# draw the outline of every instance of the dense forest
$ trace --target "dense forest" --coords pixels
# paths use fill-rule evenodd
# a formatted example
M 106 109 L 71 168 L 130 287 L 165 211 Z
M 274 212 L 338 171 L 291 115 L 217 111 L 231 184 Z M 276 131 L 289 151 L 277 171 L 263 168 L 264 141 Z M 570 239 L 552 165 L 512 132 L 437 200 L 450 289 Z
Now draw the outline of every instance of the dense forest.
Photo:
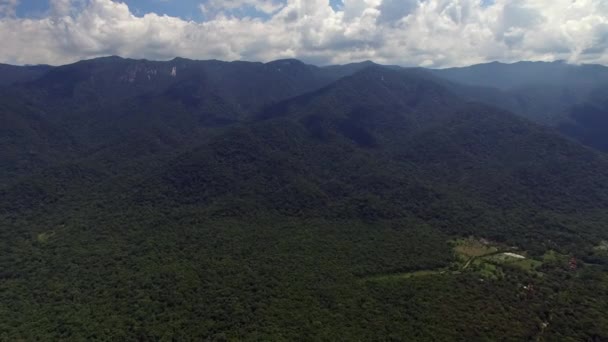
M 437 71 L 378 66 L 372 63 L 317 68 L 292 59 L 265 63 L 176 60 L 161 63 L 110 57 L 58 67 L 12 68 L 0 91 L 0 279 L 0 340 L 202 340 L 225 341 L 253 340 L 598 341 L 608 340 L 608 159 L 582 125 L 556 126 L 501 104 L 512 103 L 508 88 L 521 85 L 512 80 L 503 84 L 474 84 Z M 604 113 L 584 110 L 587 97 L 576 106 L 580 117 Z M 595 90 L 589 94 L 599 107 L 602 94 Z

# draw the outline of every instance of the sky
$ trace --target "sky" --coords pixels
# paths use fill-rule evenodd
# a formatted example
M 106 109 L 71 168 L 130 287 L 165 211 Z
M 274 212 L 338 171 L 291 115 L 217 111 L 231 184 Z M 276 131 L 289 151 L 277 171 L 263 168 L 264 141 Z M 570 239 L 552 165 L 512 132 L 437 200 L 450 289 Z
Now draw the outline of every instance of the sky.
M 591 63 L 608 64 L 608 0 L 0 0 L 0 63 L 19 64 L 66 64 L 80 60 L 110 55 L 157 60 L 168 60 L 174 58 L 268 61 L 283 58 L 297 58 L 316 65 L 340 64 L 369 60 L 379 63 L 407 66 L 441 67 L 462 66 L 492 61 L 513 62 L 523 60 L 565 60 L 572 63 Z

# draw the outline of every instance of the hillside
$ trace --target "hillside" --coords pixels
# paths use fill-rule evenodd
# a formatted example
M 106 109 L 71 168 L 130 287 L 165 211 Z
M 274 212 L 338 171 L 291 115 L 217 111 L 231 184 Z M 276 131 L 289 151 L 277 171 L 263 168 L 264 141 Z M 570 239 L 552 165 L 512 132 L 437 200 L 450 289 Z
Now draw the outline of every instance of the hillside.
M 429 340 L 490 339 L 601 340 L 608 337 L 606 278 L 607 258 L 599 242 L 608 239 L 604 209 L 608 203 L 608 160 L 601 154 L 563 137 L 558 132 L 489 106 L 470 102 L 450 85 L 420 69 L 404 70 L 368 64 L 333 70 L 335 81 L 315 68 L 290 60 L 266 64 L 176 61 L 158 63 L 111 58 L 57 68 L 36 81 L 7 89 L 2 115 L 10 120 L 0 166 L 18 177 L 8 177 L 0 190 L 0 246 L 6 252 L 0 260 L 0 328 L 2 339 L 106 339 L 317 340 L 367 340 L 388 339 Z M 525 253 L 521 263 L 485 260 L 480 250 Z M 567 268 L 570 258 L 581 260 L 578 271 Z M 151 70 L 157 70 L 158 82 L 147 83 Z M 135 70 L 133 81 L 122 79 L 126 70 Z
M 17 177 L 41 171 L 53 161 L 58 164 L 85 156 L 95 155 L 94 159 L 105 162 L 103 167 L 118 167 L 128 161 L 171 153 L 203 139 L 218 128 L 244 120 L 266 106 L 326 85 L 338 77 L 326 75 L 318 68 L 293 60 L 275 61 L 267 64 L 244 62 L 198 61 L 176 59 L 166 62 L 158 62 L 106 57 L 53 68 L 33 81 L 0 89 L 0 117 L 5 123 L 0 155 L 7 172 L 0 176 L 0 184 L 7 184 Z M 58 136 L 50 140 L 49 135 Z
M 564 60 L 554 62 L 521 62 L 506 64 L 497 62 L 475 65 L 468 67 L 442 69 L 434 71 L 437 75 L 458 83 L 508 90 L 533 85 L 563 85 L 568 84 L 574 87 L 594 86 L 599 83 L 605 83 L 608 79 L 608 70 L 605 66 L 588 64 L 578 65 L 567 64 Z
M 539 123 L 560 129 L 561 133 L 589 146 L 605 152 L 608 142 L 602 132 L 607 131 L 604 98 L 600 95 L 608 83 L 608 68 L 600 65 L 573 65 L 559 61 L 550 63 L 542 62 L 520 62 L 511 64 L 495 63 L 481 64 L 468 67 L 437 70 L 431 71 L 437 76 L 458 83 L 479 88 L 458 90 L 463 96 L 508 110 Z
M 8 86 L 19 83 L 24 83 L 32 81 L 42 76 L 47 72 L 53 68 L 47 65 L 23 66 L 17 66 L 5 64 L 0 64 L 0 87 L 4 86 Z

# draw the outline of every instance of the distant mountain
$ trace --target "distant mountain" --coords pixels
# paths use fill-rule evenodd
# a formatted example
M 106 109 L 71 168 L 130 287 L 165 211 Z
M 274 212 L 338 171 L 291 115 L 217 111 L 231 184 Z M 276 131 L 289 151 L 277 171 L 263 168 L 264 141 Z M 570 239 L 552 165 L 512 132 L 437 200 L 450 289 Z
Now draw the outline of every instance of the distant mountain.
M 476 65 L 470 67 L 433 70 L 435 75 L 460 84 L 481 87 L 478 92 L 470 92 L 466 95 L 473 99 L 509 110 L 540 123 L 559 128 L 561 132 L 587 145 L 607 152 L 608 141 L 594 132 L 607 131 L 606 120 L 599 112 L 603 112 L 603 101 L 597 101 L 597 94 L 608 86 L 608 68 L 600 65 L 572 65 L 561 61 L 552 63 L 540 62 L 520 62 L 512 64 L 492 63 Z M 594 120 L 588 120 L 591 115 Z
M 343 79 L 321 90 L 288 100 L 262 112 L 259 120 L 241 128 L 229 130 L 193 152 L 180 157 L 146 187 L 144 199 L 153 203 L 155 198 L 170 198 L 180 204 L 211 205 L 217 201 L 230 204 L 225 198 L 237 197 L 245 201 L 251 196 L 251 201 L 271 211 L 283 211 L 287 214 L 356 216 L 363 214 L 341 208 L 338 203 L 352 210 L 350 201 L 357 198 L 368 203 L 376 202 L 366 215 L 391 218 L 408 215 L 413 208 L 411 189 L 427 189 L 429 198 L 449 198 L 456 194 L 463 195 L 461 206 L 473 201 L 483 206 L 485 211 L 521 208 L 540 210 L 575 212 L 582 202 L 591 208 L 608 203 L 606 160 L 599 155 L 566 140 L 551 131 L 490 107 L 466 103 L 440 85 L 406 71 L 393 71 L 380 67 L 371 67 Z M 291 187 L 306 184 L 307 192 L 299 193 L 302 189 Z M 420 207 L 432 208 L 435 204 L 421 202 Z M 334 213 L 329 203 L 338 205 Z M 469 222 L 466 229 L 471 229 L 475 223 Z M 370 188 L 363 186 L 372 180 Z
M 23 66 L 16 66 L 4 64 L 0 64 L 0 87 L 14 84 L 19 83 L 23 83 L 27 82 L 32 81 L 40 77 L 47 72 L 53 68 L 47 65 Z
M 538 86 L 543 85 L 547 86 L 566 85 L 574 87 L 593 87 L 599 83 L 606 83 L 608 79 L 608 68 L 601 65 L 594 65 L 590 64 L 576 65 L 569 64 L 563 61 L 555 62 L 519 62 L 511 64 L 506 64 L 497 62 L 475 65 L 468 67 L 442 69 L 433 71 L 435 74 L 458 83 L 509 90 L 530 86 Z
M 281 60 L 265 64 L 245 62 L 195 61 L 179 58 L 165 62 L 124 59 L 117 56 L 79 62 L 50 69 L 33 81 L 0 90 L 0 115 L 7 124 L 4 128 L 6 141 L 0 149 L 0 154 L 13 171 L 5 174 L 10 180 L 17 174 L 34 170 L 38 165 L 48 165 L 31 157 L 62 161 L 61 155 L 72 156 L 72 152 L 121 154 L 126 158 L 125 151 L 133 151 L 132 158 L 167 152 L 177 145 L 184 146 L 199 140 L 211 129 L 244 120 L 265 107 L 285 99 L 325 86 L 348 72 L 324 72 L 319 68 L 294 60 Z M 67 143 L 37 138 L 49 134 L 60 134 Z M 50 131 L 39 131 L 41 126 L 48 127 Z M 143 149 L 134 149 L 128 144 L 135 144 Z M 24 138 L 28 144 L 21 143 Z
M 188 111 L 197 110 L 201 119 L 211 125 L 237 121 L 273 103 L 316 89 L 375 64 L 369 61 L 338 66 L 316 67 L 294 60 L 280 60 L 265 64 L 244 62 L 196 61 L 178 58 L 167 62 L 142 61 L 110 57 L 80 62 L 56 68 L 45 66 L 20 67 L 0 65 L 0 86 L 33 81 L 22 95 L 30 99 L 44 97 L 39 106 L 52 111 L 72 106 L 72 111 L 83 111 L 81 107 L 86 104 L 85 113 L 112 103 L 122 106 L 121 101 L 133 102 L 132 106 L 140 107 L 149 104 L 147 97 L 163 94 L 165 98 Z M 588 120 L 581 120 L 581 108 L 596 108 L 590 115 L 596 115 L 604 107 L 592 97 L 608 85 L 608 68 L 598 65 L 571 65 L 561 61 L 552 63 L 538 62 L 521 62 L 512 64 L 494 63 L 475 65 L 470 67 L 430 70 L 433 75 L 453 83 L 444 85 L 460 96 L 508 110 L 545 125 L 558 128 L 565 134 L 587 145 L 605 151 L 608 141 L 594 135 L 594 131 L 608 129 L 604 126 L 590 125 Z M 71 119 L 74 125 L 82 127 L 85 117 Z M 257 89 L 259 84 L 265 84 L 264 89 Z M 603 120 L 593 122 L 602 125 Z M 14 93 L 7 96 L 12 100 Z
M 587 100 L 570 108 L 568 119 L 560 122 L 558 127 L 561 132 L 578 140 L 586 145 L 594 147 L 602 151 L 608 151 L 608 139 L 606 135 L 608 127 L 608 93 L 605 86 L 600 86 L 592 91 Z
M 245 62 L 196 61 L 179 58 L 166 62 L 124 59 L 117 57 L 110 57 L 84 61 L 55 68 L 33 82 L 27 85 L 27 90 L 43 92 L 52 101 L 63 100 L 111 103 L 131 98 L 147 95 L 163 95 L 189 106 L 195 106 L 205 102 L 202 96 L 217 96 L 228 102 L 239 102 L 237 106 L 247 106 L 246 110 L 237 108 L 233 110 L 248 111 L 254 107 L 259 106 L 317 88 L 332 81 L 320 75 L 315 67 L 293 60 L 276 61 L 268 64 Z M 266 85 L 267 89 L 256 89 L 260 83 Z

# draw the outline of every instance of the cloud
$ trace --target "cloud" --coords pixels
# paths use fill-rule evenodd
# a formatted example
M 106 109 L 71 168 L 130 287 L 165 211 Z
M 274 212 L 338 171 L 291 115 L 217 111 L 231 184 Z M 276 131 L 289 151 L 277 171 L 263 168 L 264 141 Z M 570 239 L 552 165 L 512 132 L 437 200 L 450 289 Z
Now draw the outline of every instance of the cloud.
M 19 4 L 20 0 L 0 0 L 0 18 L 5 16 L 10 17 L 14 17 L 16 13 L 16 9 Z
M 0 53 L 0 61 L 12 63 L 45 63 L 60 64 L 105 55 L 118 55 L 135 58 L 168 59 L 178 56 L 197 59 L 250 60 L 266 61 L 280 58 L 293 57 L 319 64 L 342 63 L 371 59 L 381 63 L 438 67 L 464 65 L 494 60 L 506 61 L 563 59 L 578 63 L 608 63 L 608 6 L 605 0 L 345 0 L 339 6 L 333 8 L 327 0 L 209 0 L 204 3 L 207 20 L 202 23 L 151 13 L 136 17 L 125 3 L 109 0 L 53 0 L 49 16 L 39 19 L 15 18 L 14 13 L 16 0 L 0 0 L 0 40 L 4 43 Z M 266 14 L 262 17 L 253 17 L 242 14 L 245 7 Z

